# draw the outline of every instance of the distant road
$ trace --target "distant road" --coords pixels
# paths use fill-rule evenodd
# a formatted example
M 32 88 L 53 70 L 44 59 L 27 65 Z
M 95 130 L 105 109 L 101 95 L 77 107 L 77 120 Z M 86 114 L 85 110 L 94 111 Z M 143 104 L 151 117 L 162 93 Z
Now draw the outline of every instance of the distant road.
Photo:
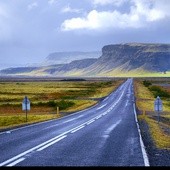
M 32 125 L 3 132 L 0 133 L 0 166 L 149 166 L 148 160 L 139 131 L 136 116 L 133 87 L 133 79 L 128 79 L 115 91 L 98 104 L 88 109 L 66 116 L 62 118 Z

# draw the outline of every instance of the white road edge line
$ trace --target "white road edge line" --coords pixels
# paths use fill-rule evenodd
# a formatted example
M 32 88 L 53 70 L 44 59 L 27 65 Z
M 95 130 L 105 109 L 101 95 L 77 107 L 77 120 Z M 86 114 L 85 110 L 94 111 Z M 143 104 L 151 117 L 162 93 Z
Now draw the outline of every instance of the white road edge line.
M 96 109 L 97 110 L 98 110 L 106 106 L 108 104 L 105 104 Z
M 135 108 L 135 103 L 133 104 L 134 108 L 135 120 L 137 124 L 138 131 L 140 138 L 140 143 L 143 157 L 145 166 L 150 166 L 148 156 L 146 152 L 146 151 L 142 138 L 140 131 L 139 124 L 138 123 L 136 109 L 135 110 L 136 106 Z
M 51 119 L 53 120 L 47 120 L 43 122 L 39 122 L 34 124 L 27 125 L 22 127 L 15 128 L 9 131 L 12 132 L 17 131 L 21 129 L 26 129 L 24 128 L 35 126 L 46 123 L 54 121 L 56 121 L 56 119 Z M 76 115 L 77 114 L 91 109 L 97 106 L 98 105 L 100 104 L 98 103 L 96 104 L 95 105 L 80 111 L 78 111 L 70 115 L 65 116 L 64 118 L 71 117 L 72 115 Z M 119 90 L 123 88 L 124 84 L 123 82 L 123 84 L 119 86 L 116 90 L 107 96 L 107 98 L 113 95 L 113 93 L 115 93 Z M 0 135 L 4 134 L 8 131 L 10 130 L 8 130 L 6 131 L 0 132 Z M 59 118 L 57 120 L 63 119 L 63 117 Z
M 109 98 L 107 96 L 103 101 L 105 101 Z
M 83 128 L 86 123 L 88 125 L 95 121 L 94 119 L 98 116 L 96 116 L 96 117 L 76 127 L 61 134 L 47 141 L 32 148 L 18 155 L 13 157 L 13 158 L 7 160 L 1 163 L 0 162 L 0 166 L 6 165 L 6 164 L 10 163 L 9 165 L 13 164 L 9 162 L 11 162 L 15 160 L 16 161 L 12 163 L 18 164 L 15 162 L 23 160 L 22 159 L 22 158 L 19 157 L 21 157 L 35 150 L 40 149 L 40 147 L 44 148 L 49 145 L 49 146 L 58 141 L 58 140 L 55 139 L 59 138 L 61 141 L 62 137 L 63 137 L 63 138 L 67 136 L 66 134 L 70 132 L 73 133 L 73 131 L 77 131 L 82 128 Z M 119 98 L 115 104 L 114 102 L 114 106 L 113 104 L 112 108 L 115 107 L 122 97 L 125 91 L 126 90 L 124 90 Z M 25 128 L 27 127 L 23 127 L 15 129 L 13 131 L 24 128 Z M 77 112 L 74 114 L 79 113 L 83 111 L 81 111 Z M 104 115 L 108 113 L 106 112 L 104 112 Z M 86 109 L 84 110 L 89 110 L 90 108 Z M 40 123 L 42 122 L 38 123 L 36 124 L 42 124 Z M 34 126 L 35 125 L 31 125 L 30 126 Z M 27 128 L 29 126 L 29 125 L 28 124 Z M 2 132 L 5 133 L 7 132 Z M 19 159 L 17 158 L 21 158 L 20 159 Z M 1 132 L 0 134 L 2 134 Z M 102 114 L 101 115 L 102 117 Z M 63 136 L 64 135 L 66 136 Z M 19 160 L 16 160 L 17 159 Z

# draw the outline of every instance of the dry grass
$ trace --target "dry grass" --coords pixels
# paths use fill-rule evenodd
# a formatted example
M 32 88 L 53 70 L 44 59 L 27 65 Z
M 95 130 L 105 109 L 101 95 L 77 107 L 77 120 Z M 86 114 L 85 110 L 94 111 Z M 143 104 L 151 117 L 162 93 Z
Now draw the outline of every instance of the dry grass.
M 26 115 L 4 116 L 0 116 L 0 127 L 1 131 L 3 129 L 14 127 L 18 125 L 25 125 L 34 123 L 48 120 L 55 119 L 61 117 L 61 115 L 53 114 L 47 114 L 45 115 L 27 115 L 27 123 L 26 120 Z
M 160 116 L 167 118 L 167 121 L 160 121 L 158 124 L 158 122 L 155 118 L 157 114 L 155 113 L 154 115 L 154 101 L 155 99 L 153 95 L 149 90 L 149 89 L 142 84 L 142 81 L 136 80 L 135 83 L 135 88 L 136 104 L 139 110 L 144 111 L 148 111 L 149 115 L 146 114 L 145 116 L 143 115 L 138 115 L 139 122 L 142 119 L 144 119 L 147 123 L 149 126 L 150 132 L 155 144 L 158 148 L 166 149 L 170 149 L 170 133 L 165 132 L 168 131 L 170 131 L 170 124 L 167 122 L 170 122 L 169 117 L 170 119 L 170 107 L 168 99 L 164 99 L 163 102 L 163 109 L 164 113 L 166 110 L 167 114 L 163 114 Z M 160 82 L 161 84 L 161 81 Z
M 154 140 L 155 145 L 159 148 L 164 149 L 169 149 L 170 151 L 170 135 L 165 132 L 164 129 L 165 128 L 170 128 L 170 127 L 161 122 L 158 124 L 157 120 L 153 120 L 152 118 L 147 116 L 139 115 L 138 118 L 139 120 L 143 119 L 148 123 L 150 130 L 149 128 L 152 137 Z
M 67 102 L 72 102 L 75 104 L 59 111 L 62 112 L 74 112 L 82 110 L 94 105 L 98 102 L 92 98 L 98 98 L 106 96 L 116 88 L 119 84 L 123 82 L 122 80 L 114 80 L 112 81 L 68 81 L 70 82 L 61 81 L 29 82 L 0 82 L 0 129 L 7 127 L 14 126 L 22 124 L 25 124 L 25 113 L 22 109 L 22 99 L 26 96 L 30 99 L 31 103 L 31 109 L 28 113 L 28 123 L 37 122 L 46 120 L 56 118 L 56 107 L 46 105 L 50 101 L 57 102 L 63 100 Z

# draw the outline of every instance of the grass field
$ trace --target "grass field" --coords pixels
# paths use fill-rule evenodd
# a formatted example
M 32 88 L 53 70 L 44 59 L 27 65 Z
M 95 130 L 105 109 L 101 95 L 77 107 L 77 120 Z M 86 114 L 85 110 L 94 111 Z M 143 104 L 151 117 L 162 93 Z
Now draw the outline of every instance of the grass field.
M 0 83 L 0 128 L 10 127 L 15 125 L 28 123 L 62 117 L 62 113 L 69 113 L 81 110 L 87 108 L 96 104 L 100 98 L 105 97 L 121 84 L 125 80 L 119 80 L 115 79 L 110 81 L 72 81 L 34 81 L 30 82 L 22 81 L 24 82 L 12 81 L 14 82 L 2 81 Z M 31 109 L 28 113 L 28 118 L 27 123 L 25 117 L 25 111 L 22 111 L 22 102 L 25 96 L 27 96 L 31 103 Z M 57 113 L 57 107 L 59 107 L 60 114 L 56 115 Z
M 77 111 L 87 108 L 96 104 L 100 98 L 105 97 L 119 86 L 126 79 L 114 79 L 116 80 L 92 81 L 27 81 L 14 81 L 10 82 L 6 81 L 0 81 L 0 129 L 8 128 L 20 125 L 28 124 L 62 117 L 64 114 L 62 113 L 70 114 Z M 140 114 L 138 116 L 139 121 L 141 120 L 145 120 L 149 126 L 150 132 L 157 147 L 161 148 L 170 149 L 170 82 L 170 78 L 152 78 L 148 77 L 146 78 L 134 78 L 134 84 L 136 100 L 136 105 L 139 110 Z M 154 101 L 157 95 L 159 95 L 163 102 L 163 113 L 162 111 L 159 124 L 157 115 L 154 111 Z M 25 111 L 22 111 L 22 102 L 25 96 L 29 98 L 31 102 L 31 109 L 28 113 L 27 118 L 27 123 L 26 120 Z M 60 112 L 57 115 L 57 107 L 59 107 Z
M 151 79 L 139 79 L 135 80 L 135 87 L 136 105 L 139 110 L 140 115 L 139 113 L 138 117 L 139 121 L 141 120 L 145 120 L 149 126 L 150 132 L 154 141 L 156 146 L 159 148 L 166 149 L 170 149 L 170 95 L 170 79 L 158 78 L 152 79 L 154 78 Z M 155 101 L 157 95 L 160 97 L 163 103 L 163 110 L 160 114 L 160 117 L 158 117 L 158 112 L 157 114 L 154 110 L 154 99 Z M 148 81 L 150 85 L 144 85 L 144 81 Z

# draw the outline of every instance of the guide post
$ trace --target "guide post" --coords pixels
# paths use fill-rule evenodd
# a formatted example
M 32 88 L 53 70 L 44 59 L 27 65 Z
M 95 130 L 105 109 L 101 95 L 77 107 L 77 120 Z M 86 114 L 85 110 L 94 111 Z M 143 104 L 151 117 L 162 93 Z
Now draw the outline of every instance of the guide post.
M 160 113 L 163 109 L 162 108 L 162 101 L 158 95 L 157 98 L 155 100 L 154 105 L 154 109 L 157 113 L 158 117 L 158 124 L 160 121 Z
M 22 103 L 22 110 L 25 111 L 26 115 L 26 123 L 27 121 L 27 113 L 29 109 L 30 111 L 30 102 L 28 98 L 27 97 L 26 95 Z

